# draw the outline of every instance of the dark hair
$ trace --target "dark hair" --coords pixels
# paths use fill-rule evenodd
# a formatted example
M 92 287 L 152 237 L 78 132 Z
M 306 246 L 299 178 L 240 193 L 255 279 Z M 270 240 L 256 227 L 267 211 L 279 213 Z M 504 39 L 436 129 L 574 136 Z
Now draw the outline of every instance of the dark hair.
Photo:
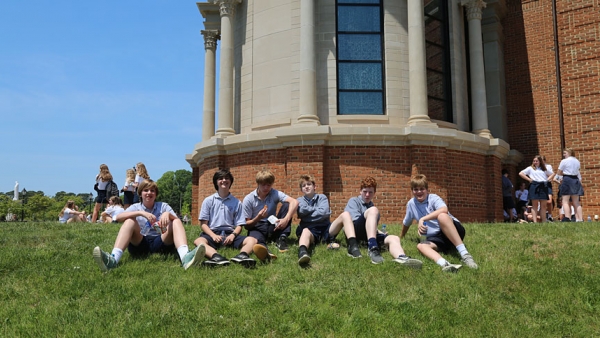
M 229 178 L 231 182 L 231 186 L 233 184 L 234 180 L 233 176 L 229 170 L 225 169 L 220 169 L 219 171 L 215 172 L 215 174 L 213 176 L 213 183 L 216 190 L 218 191 L 218 189 L 217 180 L 223 178 Z
M 508 170 L 506 169 L 502 169 L 502 175 L 508 174 Z

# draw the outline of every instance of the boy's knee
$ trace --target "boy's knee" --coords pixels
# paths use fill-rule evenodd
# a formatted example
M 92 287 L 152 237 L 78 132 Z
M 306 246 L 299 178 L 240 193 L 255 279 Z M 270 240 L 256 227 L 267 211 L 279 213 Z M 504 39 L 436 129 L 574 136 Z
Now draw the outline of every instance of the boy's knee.
M 380 213 L 377 207 L 373 206 L 369 208 L 368 208 L 365 213 L 365 218 L 370 217 L 378 217 Z

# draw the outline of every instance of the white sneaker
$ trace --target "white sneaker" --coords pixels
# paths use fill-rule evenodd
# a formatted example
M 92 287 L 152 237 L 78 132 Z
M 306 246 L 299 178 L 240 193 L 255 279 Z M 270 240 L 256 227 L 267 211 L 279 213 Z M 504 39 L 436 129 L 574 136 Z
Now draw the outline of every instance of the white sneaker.
M 466 254 L 461 260 L 463 264 L 473 269 L 478 269 L 478 266 L 471 255 L 470 254 Z
M 446 264 L 442 269 L 443 272 L 447 272 L 456 273 L 462 266 L 463 265 L 453 264 L 452 264 L 448 262 Z

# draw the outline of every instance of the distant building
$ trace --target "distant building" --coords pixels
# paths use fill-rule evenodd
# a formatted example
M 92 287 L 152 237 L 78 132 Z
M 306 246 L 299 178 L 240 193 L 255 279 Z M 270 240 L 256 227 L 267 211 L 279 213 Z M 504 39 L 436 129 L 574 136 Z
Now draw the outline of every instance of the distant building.
M 300 174 L 309 173 L 316 177 L 318 189 L 329 196 L 334 217 L 342 211 L 348 198 L 357 195 L 361 178 L 373 175 L 379 182 L 375 201 L 385 222 L 400 222 L 408 199 L 410 175 L 424 173 L 430 181 L 430 191 L 445 197 L 452 213 L 463 221 L 502 221 L 501 169 L 508 168 L 512 182 L 518 183 L 517 174 L 538 153 L 545 155 L 554 168 L 558 168 L 562 145 L 574 147 L 581 162 L 585 189 L 584 214 L 599 214 L 596 175 L 600 101 L 598 28 L 600 19 L 597 1 L 511 0 L 280 0 L 276 1 L 214 0 L 196 3 L 204 19 L 205 60 L 202 139 L 186 157 L 194 172 L 192 213 L 196 215 L 202 199 L 214 192 L 211 175 L 220 167 L 230 168 L 236 180 L 231 190 L 240 200 L 255 187 L 254 176 L 259 169 L 270 169 L 276 176 L 275 187 L 296 198 L 300 193 L 297 183 Z M 216 66 L 216 48 L 220 49 L 219 70 Z M 555 54 L 555 36 L 559 51 Z

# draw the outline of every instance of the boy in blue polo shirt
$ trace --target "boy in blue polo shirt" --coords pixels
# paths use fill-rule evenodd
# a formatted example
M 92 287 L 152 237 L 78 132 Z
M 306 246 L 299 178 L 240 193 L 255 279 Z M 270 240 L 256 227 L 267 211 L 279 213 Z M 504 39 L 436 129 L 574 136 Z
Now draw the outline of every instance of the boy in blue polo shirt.
M 181 260 L 183 266 L 186 270 L 190 267 L 199 263 L 204 255 L 205 246 L 201 245 L 188 253 L 186 233 L 181 221 L 171 207 L 166 203 L 156 201 L 159 191 L 155 182 L 151 180 L 144 180 L 138 187 L 138 192 L 142 202 L 133 204 L 125 211 L 116 216 L 117 222 L 123 223 L 116 238 L 113 250 L 111 254 L 102 251 L 98 246 L 93 249 L 93 257 L 101 270 L 105 272 L 116 267 L 126 247 L 132 256 L 141 256 L 153 253 L 170 253 L 176 250 Z M 154 224 L 158 222 L 161 233 L 154 228 L 147 229 L 147 223 Z M 142 229 L 149 231 L 145 235 L 141 233 Z
M 414 197 L 408 201 L 406 208 L 406 215 L 403 222 L 404 225 L 401 234 L 401 238 L 403 238 L 414 220 L 418 221 L 418 230 L 419 234 L 426 234 L 426 240 L 417 245 L 418 250 L 425 256 L 434 261 L 442 267 L 442 271 L 447 272 L 455 272 L 463 266 L 449 263 L 437 252 L 445 252 L 454 248 L 458 251 L 462 258 L 462 263 L 470 268 L 477 269 L 478 267 L 473 258 L 467 250 L 463 242 L 465 234 L 465 229 L 457 219 L 449 213 L 448 208 L 441 197 L 435 194 L 428 193 L 428 183 L 425 175 L 419 175 L 411 177 L 411 189 Z
M 195 240 L 194 244 L 198 245 L 204 245 L 206 249 L 205 256 L 209 259 L 202 263 L 207 266 L 229 265 L 229 260 L 217 253 L 215 250 L 222 246 L 232 246 L 233 248 L 240 249 L 240 253 L 231 259 L 234 262 L 242 265 L 246 267 L 255 267 L 256 261 L 249 257 L 256 242 L 255 238 L 240 235 L 246 222 L 243 214 L 241 202 L 230 193 L 230 189 L 234 179 L 232 174 L 227 170 L 222 169 L 216 172 L 213 176 L 213 185 L 218 192 L 204 199 L 199 216 L 202 230 L 200 237 Z
M 308 249 L 312 244 L 323 242 L 328 242 L 328 248 L 339 248 L 339 244 L 333 242 L 337 234 L 331 234 L 330 229 L 330 216 L 331 212 L 328 199 L 325 195 L 316 193 L 316 186 L 314 178 L 309 175 L 301 175 L 299 185 L 301 190 L 305 195 L 298 198 L 298 216 L 300 223 L 296 231 L 296 235 L 299 239 L 298 263 L 301 265 L 309 264 L 311 259 Z
M 269 252 L 266 246 L 267 241 L 276 241 L 276 245 L 280 252 L 285 252 L 288 250 L 287 239 L 291 232 L 291 220 L 296 211 L 298 204 L 296 199 L 291 198 L 282 192 L 272 188 L 275 177 L 270 171 L 264 170 L 257 173 L 256 178 L 257 188 L 245 197 L 243 201 L 243 210 L 246 221 L 245 227 L 248 231 L 248 236 L 256 239 L 258 243 L 254 246 L 253 250 L 255 254 L 262 262 L 269 258 L 275 258 L 277 257 Z M 282 205 L 276 218 L 277 206 L 281 201 Z
M 394 257 L 394 262 L 410 267 L 418 269 L 422 267 L 422 262 L 405 255 L 398 236 L 380 232 L 377 229 L 380 216 L 378 208 L 374 206 L 373 199 L 376 192 L 377 184 L 376 180 L 372 177 L 368 177 L 361 181 L 360 192 L 359 196 L 350 198 L 343 213 L 331 224 L 330 233 L 334 233 L 338 232 L 342 223 L 348 242 L 348 255 L 353 258 L 358 258 L 362 257 L 361 253 L 358 246 L 359 241 L 368 243 L 369 256 L 373 264 L 381 264 L 384 260 L 380 253 L 380 246 L 388 246 L 390 254 Z

